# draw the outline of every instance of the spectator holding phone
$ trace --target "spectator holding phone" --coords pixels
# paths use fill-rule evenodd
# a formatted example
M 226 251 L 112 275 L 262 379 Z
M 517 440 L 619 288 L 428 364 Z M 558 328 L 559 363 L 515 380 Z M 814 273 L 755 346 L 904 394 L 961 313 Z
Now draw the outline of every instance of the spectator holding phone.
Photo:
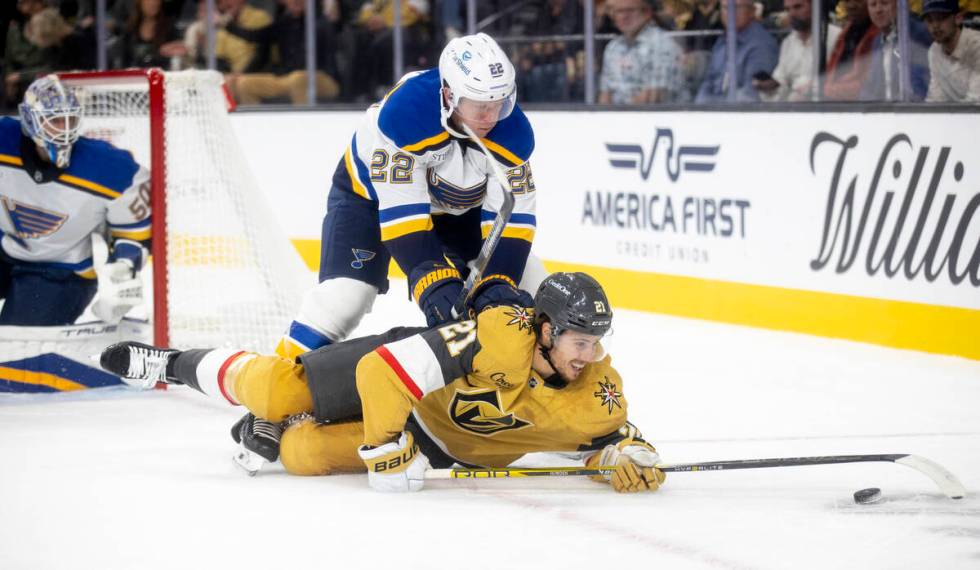
M 700 86 L 696 99 L 697 103 L 727 102 L 729 90 L 735 88 L 737 101 L 758 101 L 758 95 L 752 81 L 753 77 L 761 71 L 769 73 L 775 68 L 778 56 L 778 45 L 775 39 L 755 18 L 755 6 L 751 0 L 735 0 L 736 14 L 729 15 L 727 2 L 722 4 L 721 18 L 726 27 L 729 18 L 734 18 L 736 33 L 736 76 L 733 81 L 728 72 L 727 40 L 726 36 L 719 37 L 713 46 L 707 73 Z

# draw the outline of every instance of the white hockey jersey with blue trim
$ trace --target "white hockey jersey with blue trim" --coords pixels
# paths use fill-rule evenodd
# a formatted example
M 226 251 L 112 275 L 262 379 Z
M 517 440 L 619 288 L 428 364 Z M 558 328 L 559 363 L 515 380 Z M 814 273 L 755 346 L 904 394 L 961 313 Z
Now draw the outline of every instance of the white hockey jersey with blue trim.
M 38 158 L 31 140 L 22 136 L 19 120 L 0 117 L 0 230 L 3 234 L 0 245 L 6 255 L 18 260 L 72 270 L 86 277 L 94 277 L 90 234 L 107 229 L 115 258 L 124 257 L 132 259 L 137 269 L 142 264 L 143 244 L 150 236 L 149 172 L 135 162 L 131 154 L 102 141 L 82 137 L 75 143 L 69 168 L 60 170 Z

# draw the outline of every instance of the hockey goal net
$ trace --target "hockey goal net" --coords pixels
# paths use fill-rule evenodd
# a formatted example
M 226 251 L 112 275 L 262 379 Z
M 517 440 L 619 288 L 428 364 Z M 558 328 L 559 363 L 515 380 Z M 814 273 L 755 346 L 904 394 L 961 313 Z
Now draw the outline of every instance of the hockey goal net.
M 254 181 L 229 119 L 231 100 L 227 96 L 220 73 L 208 71 L 163 72 L 155 69 L 61 74 L 63 81 L 76 88 L 84 110 L 83 135 L 108 141 L 132 152 L 138 162 L 151 170 L 152 241 L 151 257 L 154 343 L 180 348 L 225 346 L 269 353 L 294 316 L 304 289 L 311 276 L 288 239 L 277 224 L 265 198 Z

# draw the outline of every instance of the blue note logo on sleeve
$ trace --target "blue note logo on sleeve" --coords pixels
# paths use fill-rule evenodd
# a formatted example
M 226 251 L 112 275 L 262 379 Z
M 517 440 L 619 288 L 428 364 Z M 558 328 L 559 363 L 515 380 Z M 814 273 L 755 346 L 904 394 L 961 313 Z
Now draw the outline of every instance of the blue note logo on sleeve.
M 352 248 L 352 250 L 355 259 L 350 264 L 353 269 L 364 269 L 364 262 L 372 260 L 376 255 L 376 253 L 368 250 Z

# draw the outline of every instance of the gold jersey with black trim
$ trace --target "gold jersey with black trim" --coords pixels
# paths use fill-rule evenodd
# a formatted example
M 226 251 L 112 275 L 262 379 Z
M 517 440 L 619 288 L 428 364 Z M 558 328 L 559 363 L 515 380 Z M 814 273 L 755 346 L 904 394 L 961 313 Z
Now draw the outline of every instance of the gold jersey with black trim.
M 380 346 L 362 358 L 356 369 L 357 387 L 361 399 L 366 443 L 375 446 L 394 439 L 407 423 L 417 427 L 444 455 L 463 465 L 504 467 L 529 452 L 595 450 L 626 437 L 627 406 L 622 379 L 612 366 L 610 357 L 587 365 L 577 380 L 561 385 L 549 383 L 532 369 L 533 350 L 537 350 L 536 336 L 532 329 L 533 310 L 519 307 L 499 306 L 481 312 L 475 320 L 454 322 Z

